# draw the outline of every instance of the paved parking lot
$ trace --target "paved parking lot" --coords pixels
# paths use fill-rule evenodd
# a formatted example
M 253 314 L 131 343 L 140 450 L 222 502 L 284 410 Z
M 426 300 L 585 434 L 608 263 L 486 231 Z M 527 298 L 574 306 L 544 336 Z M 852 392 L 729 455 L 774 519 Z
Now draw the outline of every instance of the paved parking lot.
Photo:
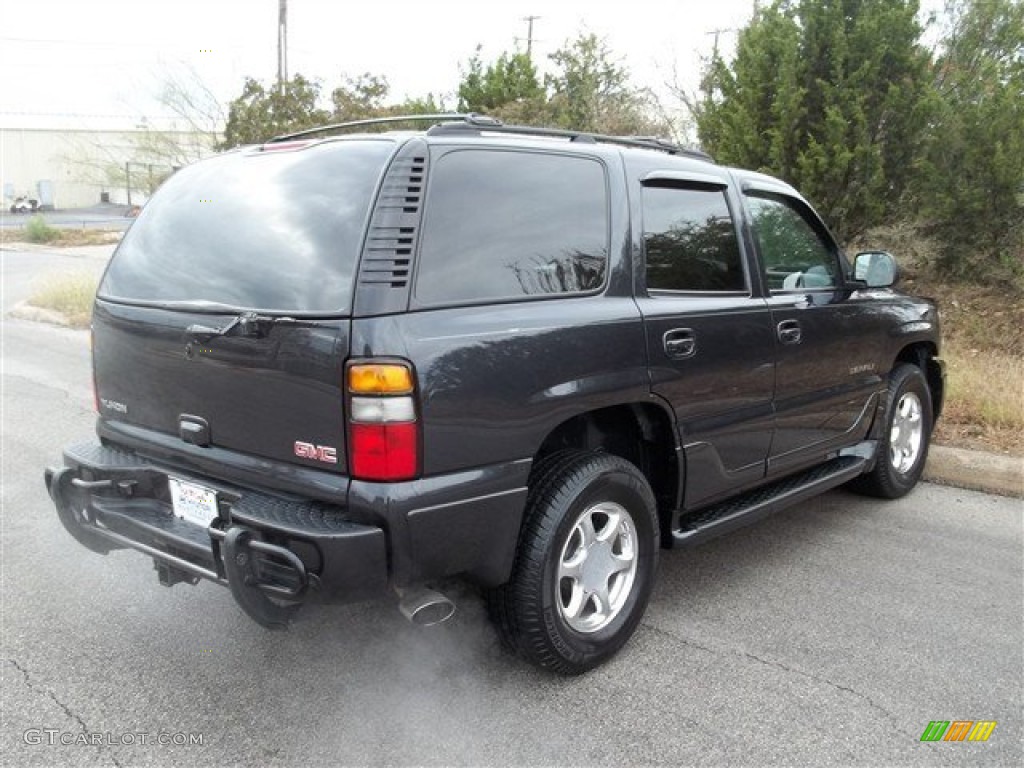
M 1021 501 L 926 485 L 897 503 L 880 503 L 837 491 L 691 552 L 665 553 L 649 613 L 635 638 L 611 664 L 580 678 L 564 679 L 536 671 L 503 654 L 472 590 L 454 588 L 459 610 L 451 623 L 424 631 L 410 626 L 389 603 L 309 610 L 289 633 L 270 634 L 246 619 L 226 590 L 213 585 L 160 587 L 150 561 L 129 551 L 98 557 L 79 547 L 60 527 L 43 487 L 42 469 L 59 458 L 59 446 L 93 429 L 86 334 L 5 318 L 3 329 L 2 691 L 0 750 L 5 765 L 618 765 L 1020 765 L 1024 596 Z M 27 290 L 36 268 L 63 269 L 62 257 L 4 253 L 5 310 Z M 918 740 L 930 720 L 997 720 L 988 743 L 922 743 Z

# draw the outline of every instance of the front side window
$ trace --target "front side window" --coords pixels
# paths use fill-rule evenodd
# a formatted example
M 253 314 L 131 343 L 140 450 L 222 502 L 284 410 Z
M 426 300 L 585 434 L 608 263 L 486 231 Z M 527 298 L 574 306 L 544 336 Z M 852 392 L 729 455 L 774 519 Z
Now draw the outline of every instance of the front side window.
M 790 290 L 834 287 L 837 283 L 837 263 L 832 247 L 800 211 L 796 203 L 782 196 L 768 195 L 748 195 L 747 203 L 753 217 L 753 227 L 767 276 L 769 288 L 773 290 Z
M 736 231 L 723 189 L 644 186 L 643 192 L 644 238 L 648 290 L 664 290 L 710 292 L 746 292 L 746 283 Z
M 415 289 L 416 301 L 427 305 L 590 292 L 603 286 L 607 269 L 609 235 L 607 189 L 603 164 L 588 158 L 535 153 L 482 150 L 460 150 L 445 155 L 432 167 Z

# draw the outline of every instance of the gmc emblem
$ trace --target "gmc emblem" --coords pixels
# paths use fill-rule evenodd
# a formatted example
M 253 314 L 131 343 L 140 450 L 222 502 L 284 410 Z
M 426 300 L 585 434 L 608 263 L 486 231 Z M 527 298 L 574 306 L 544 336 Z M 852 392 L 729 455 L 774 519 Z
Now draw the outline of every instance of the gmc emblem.
M 295 441 L 294 446 L 294 453 L 297 457 L 314 460 L 331 464 L 337 464 L 337 457 L 335 447 L 316 445 L 301 441 Z

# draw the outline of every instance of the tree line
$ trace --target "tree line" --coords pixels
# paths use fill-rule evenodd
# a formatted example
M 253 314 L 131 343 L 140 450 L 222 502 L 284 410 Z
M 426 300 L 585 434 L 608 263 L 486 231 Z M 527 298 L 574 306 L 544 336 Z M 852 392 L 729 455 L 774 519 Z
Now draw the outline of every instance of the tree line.
M 700 145 L 721 163 L 764 171 L 792 183 L 816 205 L 841 240 L 848 241 L 881 224 L 907 221 L 937 244 L 932 267 L 954 278 L 1020 283 L 1024 276 L 1024 4 L 1017 0 L 950 0 L 934 19 L 921 21 L 918 0 L 770 0 L 754 5 L 752 19 L 738 33 L 734 51 L 727 57 L 716 47 L 706 61 L 697 93 L 675 90 Z M 272 136 L 313 126 L 375 117 L 442 112 L 448 109 L 486 113 L 508 122 L 623 135 L 679 135 L 683 132 L 648 88 L 633 84 L 629 72 L 603 39 L 583 33 L 550 55 L 544 76 L 526 53 L 510 51 L 484 62 L 479 49 L 463 66 L 454 101 L 433 95 L 393 102 L 386 78 L 368 73 L 343 79 L 328 95 L 317 82 L 297 74 L 280 86 L 248 79 L 228 110 L 223 147 L 262 142 Z
M 453 108 L 461 112 L 482 112 L 509 122 L 620 134 L 656 133 L 668 130 L 665 121 L 655 118 L 656 102 L 650 90 L 633 86 L 627 69 L 617 61 L 607 42 L 592 34 L 582 34 L 549 56 L 553 71 L 542 77 L 529 55 L 519 52 L 504 52 L 491 62 L 483 62 L 479 48 L 464 64 L 454 103 L 432 93 L 397 103 L 389 100 L 390 88 L 385 77 L 367 73 L 355 77 L 342 76 L 340 84 L 326 95 L 321 85 L 298 74 L 283 83 L 265 84 L 247 77 L 241 95 L 230 103 L 223 141 L 224 148 L 263 141 L 272 136 L 325 124 L 381 117 L 436 113 Z

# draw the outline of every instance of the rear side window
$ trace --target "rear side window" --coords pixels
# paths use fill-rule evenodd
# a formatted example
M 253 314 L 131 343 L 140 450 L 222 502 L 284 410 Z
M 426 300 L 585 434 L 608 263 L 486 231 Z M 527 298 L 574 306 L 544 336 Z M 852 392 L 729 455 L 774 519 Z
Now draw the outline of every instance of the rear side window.
M 539 153 L 465 150 L 445 154 L 432 168 L 414 296 L 422 304 L 437 304 L 588 292 L 602 287 L 606 275 L 609 239 L 607 189 L 604 166 L 593 159 Z
M 272 311 L 337 313 L 348 309 L 368 211 L 382 170 L 395 146 L 392 141 L 335 141 L 295 151 L 236 152 L 188 166 L 166 181 L 125 236 L 110 265 L 99 291 L 103 298 L 132 302 L 213 302 L 240 308 Z
M 647 285 L 649 290 L 665 290 L 707 292 L 745 292 L 747 288 L 736 231 L 723 189 L 645 186 L 643 190 L 644 234 Z

